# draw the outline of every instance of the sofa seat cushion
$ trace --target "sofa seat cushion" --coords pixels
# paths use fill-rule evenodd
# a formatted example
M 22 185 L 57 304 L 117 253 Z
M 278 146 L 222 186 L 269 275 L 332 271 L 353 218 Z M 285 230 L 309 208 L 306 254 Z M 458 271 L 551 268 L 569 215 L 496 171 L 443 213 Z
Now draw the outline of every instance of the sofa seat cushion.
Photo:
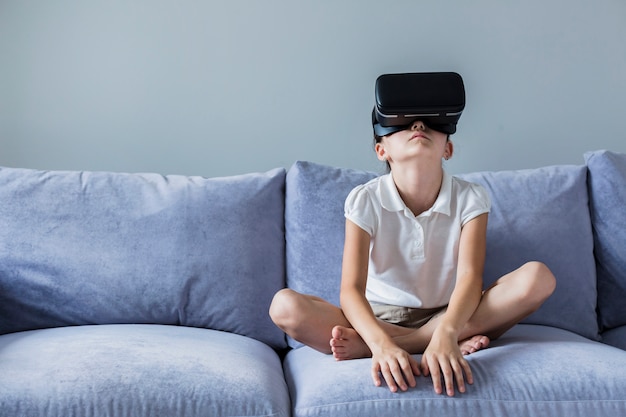
M 589 171 L 589 186 L 591 217 L 593 222 L 593 227 L 598 280 L 598 313 L 601 326 L 604 330 L 626 325 L 626 253 L 626 155 L 608 151 L 597 151 L 584 154 Z
M 491 347 L 467 357 L 473 372 L 475 383 L 467 387 L 467 392 L 450 397 L 435 394 L 430 378 L 418 377 L 418 386 L 405 392 L 391 393 L 386 386 L 374 387 L 370 375 L 371 359 L 361 359 L 336 362 L 331 355 L 324 355 L 305 346 L 289 352 L 285 360 L 285 372 L 292 398 L 294 417 L 334 416 L 368 417 L 412 415 L 432 415 L 435 409 L 438 417 L 470 415 L 483 416 L 517 416 L 612 417 L 626 414 L 626 374 L 615 370 L 626 369 L 626 352 L 585 338 L 569 331 L 537 325 L 517 325 L 498 340 L 492 342 Z
M 73 325 L 134 323 L 182 325 L 228 331 L 255 338 L 278 348 L 286 346 L 285 336 L 271 321 L 267 313 L 272 296 L 285 285 L 284 260 L 284 194 L 285 170 L 281 168 L 266 172 L 219 178 L 208 178 L 174 175 L 58 171 L 0 168 L 0 334 L 35 329 Z
M 187 416 L 290 416 L 289 399 L 280 361 L 275 352 L 265 344 L 247 337 L 213 330 L 159 325 L 103 325 L 69 327 L 22 332 L 0 336 L 0 414 L 8 416 L 34 417 L 97 416 Z

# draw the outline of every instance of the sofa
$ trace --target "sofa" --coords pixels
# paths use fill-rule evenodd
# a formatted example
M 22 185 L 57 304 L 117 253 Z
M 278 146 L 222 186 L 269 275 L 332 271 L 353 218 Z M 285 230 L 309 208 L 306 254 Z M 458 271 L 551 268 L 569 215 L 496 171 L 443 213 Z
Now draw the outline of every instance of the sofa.
M 541 308 L 488 347 L 467 357 L 476 382 L 453 397 L 435 394 L 430 378 L 419 377 L 417 387 L 397 393 L 372 385 L 369 359 L 338 361 L 286 337 L 271 321 L 267 312 L 273 295 L 285 286 L 338 303 L 344 225 L 343 202 L 351 188 L 381 174 L 299 161 L 289 168 L 220 178 L 132 173 L 58 171 L 0 168 L 0 416 L 186 416 L 276 416 L 558 416 L 613 417 L 626 414 L 626 155 L 608 151 L 587 152 L 580 165 L 559 165 L 527 170 L 471 173 L 461 176 L 484 185 L 492 197 L 484 285 L 530 259 L 545 262 L 557 276 L 557 290 Z

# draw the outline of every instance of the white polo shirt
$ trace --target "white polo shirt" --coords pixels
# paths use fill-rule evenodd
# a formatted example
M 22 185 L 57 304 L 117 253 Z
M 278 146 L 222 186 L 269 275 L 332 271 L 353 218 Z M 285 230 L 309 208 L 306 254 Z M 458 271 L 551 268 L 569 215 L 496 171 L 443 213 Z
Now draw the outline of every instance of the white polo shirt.
M 441 190 L 433 206 L 427 211 L 415 216 L 400 197 L 391 174 L 383 175 L 353 189 L 345 201 L 345 217 L 367 232 L 371 237 L 366 298 L 373 304 L 383 304 L 425 309 L 445 306 L 449 302 L 456 280 L 458 253 L 461 229 L 468 221 L 490 210 L 490 198 L 483 187 L 449 175 L 444 172 Z

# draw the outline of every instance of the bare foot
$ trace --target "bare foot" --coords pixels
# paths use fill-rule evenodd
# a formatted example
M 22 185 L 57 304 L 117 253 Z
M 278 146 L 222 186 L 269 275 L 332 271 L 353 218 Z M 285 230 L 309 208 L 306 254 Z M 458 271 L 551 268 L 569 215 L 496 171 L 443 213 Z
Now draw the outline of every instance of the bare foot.
M 459 345 L 461 351 L 463 355 L 468 355 L 476 352 L 483 349 L 487 348 L 490 342 L 489 338 L 485 336 L 481 335 L 477 335 L 460 342 Z
M 335 326 L 332 330 L 332 338 L 330 341 L 330 345 L 333 355 L 336 360 L 344 360 L 371 357 L 371 353 L 369 349 L 362 339 L 354 329 L 341 326 Z

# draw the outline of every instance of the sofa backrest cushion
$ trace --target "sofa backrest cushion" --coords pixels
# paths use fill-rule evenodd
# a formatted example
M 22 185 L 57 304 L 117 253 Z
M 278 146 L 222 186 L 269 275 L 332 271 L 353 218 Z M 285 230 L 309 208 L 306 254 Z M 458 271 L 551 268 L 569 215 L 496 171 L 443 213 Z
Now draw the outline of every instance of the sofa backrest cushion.
M 609 345 L 619 348 L 626 351 L 626 325 L 620 326 L 607 330 L 602 333 L 602 342 Z
M 350 169 L 337 168 L 304 161 L 297 161 L 287 172 L 285 217 L 287 286 L 296 291 L 321 297 L 334 304 L 339 306 L 339 288 L 341 277 L 341 267 L 343 252 L 345 220 L 344 215 L 344 200 L 355 186 L 375 177 L 374 173 Z M 297 342 L 289 340 L 290 347 L 300 346 Z
M 267 314 L 272 295 L 285 285 L 284 262 L 284 192 L 285 170 L 281 168 L 267 172 L 220 178 L 93 172 L 45 171 L 4 168 L 0 171 L 0 334 L 39 328 L 88 324 L 134 323 L 181 325 L 217 329 L 252 337 L 275 347 L 286 347 L 285 337 L 272 323 Z
M 609 329 L 626 325 L 626 154 L 622 154 L 608 151 L 597 151 L 584 154 L 589 171 L 588 183 L 589 187 L 591 214 L 594 236 L 598 281 L 598 314 L 602 329 Z
M 554 272 L 558 281 L 557 290 L 542 308 L 523 322 L 529 323 L 551 325 L 576 332 L 590 338 L 597 339 L 595 268 L 593 258 L 593 243 L 586 188 L 586 168 L 582 166 L 559 166 L 533 170 L 469 174 L 461 177 L 484 185 L 492 197 L 492 210 L 489 218 L 487 256 L 485 271 L 485 286 L 528 261 L 536 260 L 545 262 Z M 297 291 L 318 296 L 338 305 L 345 220 L 343 213 L 344 200 L 352 188 L 375 177 L 376 173 L 330 167 L 308 162 L 297 162 L 287 173 L 286 200 L 287 286 Z M 290 346 L 300 345 L 290 339 Z
M 538 311 L 522 322 L 526 323 L 552 326 L 575 332 L 590 339 L 599 340 L 596 309 L 597 291 L 591 222 L 588 207 L 588 197 L 586 185 L 587 170 L 585 166 L 560 165 L 528 170 L 474 173 L 461 176 L 465 179 L 480 184 L 486 188 L 492 198 L 492 207 L 489 217 L 487 240 L 487 255 L 485 267 L 485 285 L 489 285 L 501 276 L 529 261 L 540 261 L 546 264 L 556 277 L 557 285 L 553 294 Z

